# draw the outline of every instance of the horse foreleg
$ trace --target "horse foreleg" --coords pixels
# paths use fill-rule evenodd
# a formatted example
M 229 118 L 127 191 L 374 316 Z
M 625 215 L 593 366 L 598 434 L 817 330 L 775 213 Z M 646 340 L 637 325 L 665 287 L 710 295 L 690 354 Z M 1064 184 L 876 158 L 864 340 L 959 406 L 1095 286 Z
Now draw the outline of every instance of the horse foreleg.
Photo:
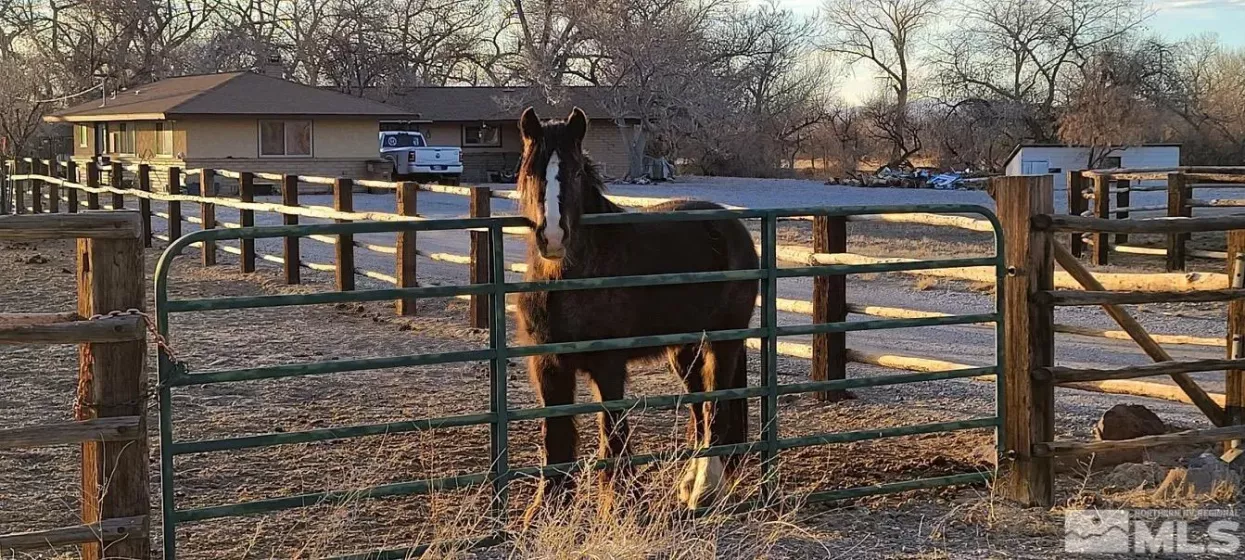
M 687 345 L 679 347 L 672 347 L 667 352 L 669 363 L 673 372 L 682 379 L 688 394 L 706 391 L 701 367 L 704 345 Z M 688 404 L 689 416 L 687 437 L 692 447 L 700 448 L 706 440 L 708 424 L 705 415 L 705 407 L 700 403 Z M 680 502 L 687 503 L 691 499 L 702 459 L 697 458 L 688 462 L 679 480 L 677 491 Z
M 531 381 L 538 395 L 542 407 L 574 403 L 575 385 L 575 373 L 561 364 L 556 356 L 534 356 L 529 358 L 528 364 Z M 574 462 L 577 452 L 577 434 L 573 417 L 545 418 L 542 423 L 542 440 L 543 462 L 545 466 Z M 565 501 L 573 487 L 574 479 L 566 473 L 555 472 L 542 475 L 533 503 L 529 507 L 524 518 L 524 526 L 529 525 L 545 499 L 559 504 Z
M 604 459 L 614 457 L 618 459 L 616 467 L 600 470 L 599 475 L 601 498 L 601 512 L 604 514 L 612 511 L 618 484 L 628 482 L 631 478 L 632 468 L 627 459 L 630 430 L 625 411 L 604 411 L 598 414 L 599 439 L 600 438 L 598 457 Z M 619 400 L 624 397 L 626 372 L 625 362 L 610 362 L 596 365 L 589 369 L 588 373 L 593 385 L 594 396 L 600 402 Z
M 707 348 L 701 369 L 705 392 L 746 386 L 746 361 L 741 368 L 740 362 L 745 359 L 743 344 L 739 341 L 712 342 Z M 747 405 L 744 399 L 704 402 L 705 437 L 702 444 L 702 448 L 741 443 L 747 440 L 746 423 Z M 687 501 L 689 508 L 701 507 L 711 502 L 721 493 L 724 482 L 726 462 L 719 456 L 697 458 L 696 478 Z

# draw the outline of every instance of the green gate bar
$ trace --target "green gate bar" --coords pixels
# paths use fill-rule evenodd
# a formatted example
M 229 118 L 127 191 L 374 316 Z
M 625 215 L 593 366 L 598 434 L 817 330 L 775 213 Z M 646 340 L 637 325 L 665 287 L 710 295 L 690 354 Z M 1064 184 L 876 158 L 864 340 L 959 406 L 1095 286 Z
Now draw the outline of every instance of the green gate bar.
M 169 337 L 169 313 L 468 295 L 486 295 L 493 306 L 488 349 L 305 363 L 192 373 L 159 349 L 161 461 L 165 559 L 176 560 L 176 524 L 216 518 L 259 514 L 361 498 L 412 495 L 492 483 L 494 496 L 492 508 L 498 522 L 505 523 L 509 482 L 516 477 L 613 467 L 619 458 L 584 460 L 566 464 L 512 468 L 507 455 L 510 422 L 612 411 L 673 409 L 689 404 L 727 399 L 760 398 L 763 429 L 759 441 L 626 457 L 627 462 L 637 464 L 712 456 L 761 454 L 762 499 L 734 506 L 740 510 L 769 503 L 776 489 L 777 453 L 786 449 L 921 434 L 993 427 L 1000 442 L 1002 383 L 997 383 L 996 412 L 992 417 L 779 439 L 777 397 L 781 395 L 968 378 L 998 373 L 1004 333 L 997 291 L 995 312 L 930 318 L 865 320 L 779 327 L 777 319 L 777 280 L 781 278 L 987 266 L 995 267 L 997 280 L 1005 275 L 1001 231 L 996 217 L 985 207 L 970 205 L 929 205 L 666 212 L 587 215 L 583 225 L 761 218 L 761 269 L 506 283 L 503 228 L 530 225 L 523 217 L 470 218 L 400 222 L 368 222 L 203 230 L 172 241 L 156 268 L 156 311 L 159 334 Z M 200 241 L 463 229 L 489 231 L 491 280 L 482 284 L 381 289 L 325 293 L 170 300 L 167 293 L 172 259 L 191 244 Z M 490 394 L 487 413 L 195 441 L 174 441 L 172 391 L 176 387 L 283 378 L 457 362 L 490 362 Z M 184 510 L 174 507 L 174 456 L 480 425 L 490 425 L 490 470 L 482 473 L 387 484 L 364 489 L 334 490 Z M 647 396 L 600 403 L 582 403 L 525 409 L 508 408 L 506 362 L 513 357 L 693 343 L 708 340 L 736 340 L 761 337 L 762 386 L 687 394 Z M 761 327 L 755 328 L 508 347 L 505 296 L 509 293 L 630 287 L 759 280 L 762 300 Z M 973 214 L 984 216 L 994 227 L 995 253 L 993 257 L 778 268 L 775 233 L 779 219 L 796 216 L 845 216 L 910 212 Z M 890 375 L 779 385 L 777 377 L 777 341 L 782 336 L 980 323 L 996 324 L 996 365 L 932 373 Z M 813 493 L 804 497 L 805 501 L 832 500 L 989 480 L 992 472 L 953 475 Z M 401 558 L 427 550 L 425 545 L 336 557 L 343 559 Z M 496 542 L 505 529 L 499 528 L 475 544 Z

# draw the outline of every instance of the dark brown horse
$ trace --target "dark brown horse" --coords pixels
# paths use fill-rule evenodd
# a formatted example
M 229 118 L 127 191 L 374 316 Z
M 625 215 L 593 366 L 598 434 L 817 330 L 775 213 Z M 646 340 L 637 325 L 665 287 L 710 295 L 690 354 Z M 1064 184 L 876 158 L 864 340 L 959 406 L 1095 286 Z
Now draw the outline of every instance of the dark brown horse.
M 589 120 L 577 107 L 564 122 L 542 123 L 530 107 L 519 120 L 524 149 L 518 180 L 521 213 L 535 225 L 528 239 L 528 281 L 710 271 L 757 269 L 759 260 L 750 234 L 739 220 L 583 226 L 580 219 L 587 214 L 618 213 L 625 211 L 605 197 L 603 181 L 582 148 Z M 524 293 L 518 299 L 520 341 L 534 344 L 748 328 L 759 286 L 754 281 L 628 288 Z M 665 358 L 690 393 L 747 386 L 744 340 L 529 357 L 528 369 L 543 407 L 574 402 L 577 371 L 586 374 L 599 401 L 623 399 L 628 363 Z M 697 447 L 744 442 L 747 437 L 747 403 L 743 400 L 691 405 L 690 432 Z M 713 499 L 723 478 L 723 460 L 714 457 L 696 459 L 688 466 L 679 485 L 679 498 L 693 508 Z M 573 417 L 546 419 L 542 430 L 545 464 L 569 463 L 577 458 L 577 436 Z M 630 432 L 623 412 L 599 414 L 600 457 L 625 456 Z M 544 497 L 564 496 L 571 483 L 565 475 L 549 475 L 528 512 L 529 521 Z M 721 209 L 717 204 L 677 200 L 647 209 L 653 211 Z M 602 472 L 603 484 L 614 475 Z

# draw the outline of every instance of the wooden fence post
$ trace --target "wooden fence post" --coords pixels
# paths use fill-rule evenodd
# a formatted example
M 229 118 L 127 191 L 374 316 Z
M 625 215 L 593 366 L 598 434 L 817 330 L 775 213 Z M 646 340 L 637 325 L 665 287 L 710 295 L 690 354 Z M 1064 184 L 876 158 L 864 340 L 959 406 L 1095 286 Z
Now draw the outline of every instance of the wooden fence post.
M 179 238 L 182 236 L 182 209 L 180 201 L 168 201 L 167 206 L 167 215 L 168 213 L 167 227 L 168 235 L 170 242 Z M 182 169 L 178 167 L 170 167 L 168 170 L 168 194 L 173 195 L 179 195 L 183 193 L 182 184 Z
M 1245 370 L 1226 370 L 1225 375 L 1225 417 L 1228 425 L 1238 425 L 1245 424 Z M 1227 359 L 1245 359 L 1245 300 L 1235 299 L 1229 303 L 1227 333 Z M 1228 231 L 1227 252 L 1227 271 L 1233 288 L 1245 288 L 1245 230 Z M 1226 452 L 1241 448 L 1241 440 L 1226 441 Z
M 1118 211 L 1119 208 L 1126 208 L 1130 207 L 1130 188 L 1131 182 L 1127 179 L 1116 179 L 1115 186 L 1117 190 L 1115 198 L 1115 202 L 1117 210 L 1115 214 L 1115 219 L 1120 220 L 1126 220 L 1130 218 L 1130 211 Z M 1115 236 L 1115 243 L 1120 244 L 1127 244 L 1129 236 L 1125 233 L 1117 233 Z
M 417 264 L 416 231 L 398 232 L 396 243 L 397 248 L 396 263 L 396 270 L 397 284 L 399 288 L 418 287 L 416 275 Z M 417 199 L 418 185 L 413 182 L 403 182 L 398 185 L 396 202 L 398 213 L 404 216 L 417 216 Z M 417 303 L 415 298 L 400 298 L 396 304 L 397 314 L 403 316 L 415 316 Z
M 352 234 L 339 234 L 336 249 L 336 280 L 339 291 L 351 291 L 355 289 L 354 244 Z M 353 181 L 347 178 L 337 178 L 334 183 L 334 206 L 337 211 L 346 212 L 353 212 L 353 207 L 352 197 Z M 347 223 L 347 220 L 337 220 L 338 223 Z
M 48 208 L 50 213 L 60 213 L 60 185 L 55 182 L 49 182 L 48 186 L 49 200 Z M 65 178 L 65 174 L 61 172 L 61 163 L 55 159 L 51 159 L 48 170 L 48 175 L 54 178 Z
M 240 246 L 241 251 L 240 260 L 240 272 L 245 273 L 254 273 L 256 264 L 255 245 L 255 239 L 240 239 Z M 243 202 L 254 202 L 254 177 L 252 172 L 240 172 L 239 177 L 239 199 Z M 239 209 L 240 223 L 242 227 L 254 227 L 254 210 Z
M 284 255 L 283 272 L 286 284 L 300 284 L 300 238 L 296 236 L 286 236 L 284 240 Z M 288 206 L 298 206 L 298 176 L 288 174 L 283 176 L 282 187 L 282 204 Z M 283 214 L 283 225 L 298 225 L 299 216 L 291 214 Z
M 29 181 L 30 187 L 31 209 L 32 214 L 39 214 L 43 212 L 42 208 L 43 204 L 42 193 L 42 187 L 43 181 L 37 179 L 33 179 Z M 36 158 L 31 160 L 31 175 L 45 175 L 46 173 L 44 162 Z
M 813 340 L 811 381 L 839 380 L 846 378 L 846 333 L 841 333 L 815 334 Z M 815 276 L 813 286 L 813 323 L 825 323 L 845 321 L 847 317 L 846 296 L 846 275 Z M 813 224 L 813 248 L 815 253 L 847 253 L 846 219 L 841 216 L 815 216 Z M 835 402 L 853 397 L 851 393 L 845 390 L 817 392 L 817 400 Z
M 470 231 L 470 261 L 469 282 L 473 284 L 487 283 L 491 281 L 489 235 L 488 231 Z M 469 306 L 469 321 L 472 328 L 489 328 L 490 296 L 472 294 Z M 491 189 L 487 187 L 470 187 L 469 217 L 489 217 L 491 213 Z
M 1167 192 L 1167 217 L 1191 217 L 1191 211 L 1188 205 L 1189 194 L 1188 179 L 1184 173 L 1173 173 L 1168 175 Z M 1186 267 L 1187 245 L 1190 235 L 1181 233 L 1167 235 L 1167 256 L 1166 271 L 1183 271 Z
M 1112 180 L 1107 176 L 1096 174 L 1093 178 L 1094 196 L 1094 216 L 1103 219 L 1111 219 L 1110 208 L 1111 203 L 1109 189 Z M 1100 233 L 1092 233 L 1093 245 L 1092 264 L 1101 266 L 1109 264 L 1110 242 L 1110 234 Z
M 123 189 L 123 167 L 121 162 L 117 161 L 113 161 L 110 166 L 109 175 L 109 186 L 115 189 Z M 112 210 L 119 210 L 125 208 L 125 202 L 124 195 L 113 192 L 112 197 Z
M 1002 487 L 1006 497 L 1029 506 L 1050 506 L 1053 501 L 1053 464 L 1051 459 L 1033 456 L 1033 444 L 1053 441 L 1054 434 L 1054 401 L 1053 383 L 1034 379 L 1032 373 L 1035 368 L 1053 365 L 1054 346 L 1053 307 L 1039 304 L 1035 293 L 1053 289 L 1054 270 L 1052 234 L 1031 229 L 1032 216 L 1053 213 L 1053 186 L 1050 176 L 1042 177 L 1001 177 L 993 179 L 1000 221 L 1004 231 L 1007 274 L 1003 284 L 1003 308 L 1006 336 L 1000 383 L 1004 383 L 1004 452 L 1012 461 L 1006 473 Z
M 1084 196 L 1085 178 L 1082 171 L 1068 171 L 1067 178 L 1068 214 L 1074 216 L 1080 217 L 1087 209 L 1087 202 Z M 1070 232 L 1068 241 L 1069 249 L 1072 254 L 1079 258 L 1084 256 L 1084 232 Z
M 149 198 L 141 197 L 138 200 L 142 224 L 142 234 L 144 247 L 152 247 L 152 225 L 151 202 Z M 137 180 L 137 186 L 138 190 L 149 193 L 151 192 L 150 175 L 150 168 L 149 164 L 143 163 L 138 165 Z
M 148 516 L 150 512 L 148 449 L 147 437 L 131 441 L 117 442 L 90 441 L 82 444 L 82 521 L 90 524 L 105 519 Z M 83 344 L 79 346 L 80 379 L 77 405 L 78 419 L 136 416 L 140 419 L 138 433 L 146 433 L 146 341 Z M 78 313 L 84 317 L 131 309 L 145 310 L 144 254 L 139 238 L 127 239 L 83 239 L 78 241 Z M 108 544 L 106 552 L 98 541 L 82 546 L 82 559 L 97 560 L 104 557 L 145 559 L 150 557 L 148 522 L 141 534 Z
M 201 197 L 215 197 L 215 171 L 211 169 L 201 169 L 200 174 L 199 193 Z M 215 209 L 215 204 L 204 202 L 200 204 L 201 210 L 201 228 L 205 230 L 216 228 Z M 202 266 L 213 266 L 217 263 L 216 254 L 216 242 L 212 240 L 202 240 Z
M 0 215 L 6 215 L 10 213 L 10 183 L 9 178 L 12 174 L 9 170 L 9 160 L 0 157 Z
M 87 176 L 86 185 L 92 189 L 98 189 L 100 186 L 100 171 L 96 160 L 92 159 L 87 162 Z M 88 210 L 100 210 L 99 192 L 88 191 L 87 196 L 87 206 Z
M 66 204 L 68 213 L 78 213 L 80 209 L 79 196 L 79 189 L 74 187 L 68 187 L 66 194 Z M 66 179 L 74 183 L 79 183 L 80 174 L 77 162 L 71 159 L 66 162 Z

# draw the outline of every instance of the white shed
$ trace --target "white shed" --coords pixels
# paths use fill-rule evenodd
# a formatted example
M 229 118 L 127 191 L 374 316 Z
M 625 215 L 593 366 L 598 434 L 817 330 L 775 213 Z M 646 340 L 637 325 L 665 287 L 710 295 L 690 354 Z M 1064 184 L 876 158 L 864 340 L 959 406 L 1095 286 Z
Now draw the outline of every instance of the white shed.
M 1005 165 L 1006 175 L 1053 174 L 1056 189 L 1066 188 L 1066 172 L 1086 169 L 1090 154 L 1090 148 L 1086 147 L 1051 144 L 1020 144 L 1012 151 Z M 1137 146 L 1116 148 L 1105 158 L 1100 168 L 1157 168 L 1176 167 L 1180 165 L 1180 144 L 1148 144 Z

